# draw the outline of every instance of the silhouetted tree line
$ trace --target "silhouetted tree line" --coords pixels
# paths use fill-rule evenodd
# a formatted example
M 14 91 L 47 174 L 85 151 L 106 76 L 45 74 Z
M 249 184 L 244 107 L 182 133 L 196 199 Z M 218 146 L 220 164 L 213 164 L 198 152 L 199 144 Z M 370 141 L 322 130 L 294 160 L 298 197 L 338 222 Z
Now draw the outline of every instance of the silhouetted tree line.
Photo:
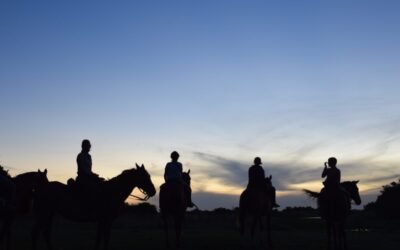
M 318 210 L 315 208 L 309 206 L 303 207 L 305 206 L 297 206 L 291 207 L 289 206 L 280 211 L 276 210 L 275 209 L 274 214 L 275 216 L 284 217 L 314 217 L 319 216 Z
M 375 202 L 371 202 L 364 206 L 364 211 L 376 213 L 379 217 L 391 219 L 394 218 L 400 219 L 400 179 L 396 182 L 391 182 L 390 184 L 382 186 L 380 193 Z M 126 203 L 121 210 L 122 213 L 130 214 L 157 215 L 158 211 L 156 206 L 146 202 L 142 203 L 136 204 L 130 204 Z M 287 207 L 281 211 L 275 210 L 274 213 L 278 214 L 294 216 L 303 216 L 316 214 L 318 213 L 317 208 L 296 206 L 294 207 Z M 196 209 L 188 212 L 190 214 L 215 215 L 226 215 L 237 214 L 238 208 L 236 207 L 231 209 L 219 207 L 212 210 L 200 210 Z
M 391 219 L 396 218 L 400 218 L 400 178 L 397 182 L 393 182 L 389 184 L 382 187 L 381 193 L 377 198 L 377 200 L 366 205 L 364 208 L 365 211 L 374 211 L 379 217 Z

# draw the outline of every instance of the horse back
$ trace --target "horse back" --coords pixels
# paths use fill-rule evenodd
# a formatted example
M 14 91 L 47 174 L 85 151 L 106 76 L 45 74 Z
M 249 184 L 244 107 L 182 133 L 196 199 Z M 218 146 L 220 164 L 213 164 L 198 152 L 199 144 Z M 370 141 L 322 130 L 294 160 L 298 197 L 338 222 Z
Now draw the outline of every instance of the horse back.
M 272 210 L 272 203 L 270 198 L 266 192 L 258 190 L 253 190 L 245 189 L 240 196 L 239 207 L 240 210 L 245 213 L 250 213 L 252 214 L 257 213 L 263 215 L 267 213 L 271 210 Z
M 182 184 L 173 182 L 171 183 L 165 183 L 160 187 L 159 202 L 159 206 L 162 211 L 169 211 L 173 212 L 176 211 L 176 212 L 185 210 L 185 199 L 184 190 Z

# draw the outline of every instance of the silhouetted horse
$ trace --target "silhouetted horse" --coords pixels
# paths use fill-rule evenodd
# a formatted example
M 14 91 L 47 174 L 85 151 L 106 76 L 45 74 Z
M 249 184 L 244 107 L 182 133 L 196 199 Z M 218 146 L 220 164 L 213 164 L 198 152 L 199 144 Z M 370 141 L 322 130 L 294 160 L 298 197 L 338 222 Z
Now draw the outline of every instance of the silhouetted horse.
M 9 206 L 4 206 L 0 208 L 0 218 L 2 221 L 2 227 L 0 233 L 0 249 L 4 249 L 2 248 L 8 249 L 10 248 L 11 228 L 12 223 L 16 215 L 28 213 L 31 207 L 31 204 L 35 190 L 40 188 L 48 182 L 47 177 L 47 169 L 42 172 L 39 170 L 36 172 L 29 172 L 21 174 L 11 178 L 15 185 L 16 191 L 14 199 L 14 203 Z
M 173 220 L 175 228 L 175 241 L 176 247 L 180 247 L 180 241 L 182 225 L 184 218 L 185 211 L 188 207 L 188 198 L 185 196 L 187 195 L 184 189 L 183 185 L 190 187 L 191 178 L 190 177 L 190 170 L 187 172 L 183 172 L 182 176 L 184 184 L 176 182 L 177 183 L 165 183 L 160 187 L 159 202 L 160 211 L 163 221 L 166 240 L 166 245 L 168 249 L 170 245 L 168 233 L 168 219 L 170 216 Z
M 33 242 L 33 249 L 36 249 L 38 236 L 42 232 L 45 238 L 47 249 L 52 249 L 51 238 L 50 240 L 51 232 L 52 218 L 55 213 L 57 213 L 68 219 L 83 222 L 93 222 L 97 223 L 97 233 L 95 245 L 95 249 L 99 249 L 101 242 L 104 250 L 108 248 L 111 226 L 113 221 L 117 215 L 118 211 L 122 206 L 135 187 L 138 187 L 141 192 L 147 196 L 142 200 L 146 200 L 155 195 L 156 191 L 152 182 L 149 174 L 145 169 L 143 165 L 140 168 L 137 164 L 135 168 L 125 170 L 119 175 L 103 183 L 99 184 L 99 191 L 91 191 L 91 194 L 81 195 L 86 193 L 84 190 L 74 190 L 74 188 L 58 182 L 51 182 L 39 191 L 39 194 L 35 200 L 35 224 L 32 232 Z
M 240 232 L 243 237 L 245 230 L 245 220 L 246 216 L 251 216 L 253 219 L 251 227 L 251 237 L 253 240 L 255 231 L 258 223 L 261 232 L 264 230 L 264 226 L 263 222 L 262 217 L 265 217 L 265 222 L 267 237 L 267 243 L 268 247 L 272 247 L 271 232 L 271 226 L 272 204 L 272 200 L 271 196 L 268 192 L 264 191 L 253 190 L 245 189 L 240 196 L 239 207 L 239 222 Z M 270 185 L 272 177 L 270 176 L 265 178 L 266 186 Z
M 328 236 L 328 248 L 331 249 L 338 250 L 347 249 L 347 242 L 345 232 L 345 223 L 351 209 L 351 201 L 353 200 L 357 205 L 361 204 L 361 200 L 358 189 L 357 185 L 358 181 L 347 181 L 340 184 L 341 188 L 335 192 L 326 193 L 326 197 L 321 198 L 320 193 L 315 192 L 307 190 L 304 190 L 305 193 L 311 197 L 317 199 L 318 203 L 318 208 L 322 219 L 326 221 L 327 232 Z

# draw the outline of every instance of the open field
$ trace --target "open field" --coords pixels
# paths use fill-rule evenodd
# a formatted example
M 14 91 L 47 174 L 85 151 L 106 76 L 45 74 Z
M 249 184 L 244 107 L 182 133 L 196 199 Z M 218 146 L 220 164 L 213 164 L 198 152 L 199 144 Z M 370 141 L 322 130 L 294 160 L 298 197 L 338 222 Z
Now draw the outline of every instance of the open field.
M 248 235 L 244 238 L 239 237 L 235 214 L 189 214 L 185 223 L 182 238 L 182 249 L 204 250 L 221 249 L 259 249 L 260 235 L 258 235 L 256 243 L 251 244 Z M 159 216 L 148 215 L 144 216 L 123 215 L 116 220 L 111 233 L 110 249 L 117 250 L 134 249 L 147 250 L 164 249 L 164 237 Z M 289 250 L 297 250 L 301 249 L 310 250 L 325 249 L 325 241 L 324 226 L 318 218 L 310 218 L 298 216 L 278 214 L 273 219 L 273 235 L 274 249 Z M 400 245 L 400 221 L 386 221 L 378 220 L 373 217 L 359 214 L 353 214 L 348 226 L 349 248 L 355 250 L 379 249 L 384 250 L 398 250 Z M 95 225 L 87 223 L 78 223 L 67 221 L 57 216 L 54 222 L 53 239 L 55 249 L 62 250 L 92 249 L 94 245 L 95 231 Z M 13 249 L 24 250 L 30 248 L 30 230 L 32 221 L 30 216 L 18 218 L 14 226 Z M 44 249 L 42 240 L 39 249 Z

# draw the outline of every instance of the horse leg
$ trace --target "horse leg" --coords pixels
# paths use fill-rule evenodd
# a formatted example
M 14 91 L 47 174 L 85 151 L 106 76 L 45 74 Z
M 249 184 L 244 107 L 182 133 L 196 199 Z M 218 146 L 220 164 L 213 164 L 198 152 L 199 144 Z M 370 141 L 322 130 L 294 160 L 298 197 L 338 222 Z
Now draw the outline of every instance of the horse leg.
M 111 221 L 108 221 L 104 223 L 103 232 L 103 249 L 106 250 L 108 249 L 110 236 L 111 228 Z
M 40 224 L 37 219 L 36 219 L 33 225 L 31 233 L 32 245 L 32 250 L 36 250 L 37 249 L 37 245 L 38 237 L 42 228 Z
M 11 223 L 12 225 L 11 219 L 9 220 L 7 220 L 5 224 L 5 242 L 6 244 L 5 249 L 9 250 L 11 245 Z
M 340 232 L 339 225 L 338 223 L 334 223 L 334 229 L 333 227 L 334 235 L 334 244 L 335 250 L 342 250 L 341 241 L 341 237 Z
M 48 250 L 49 250 L 53 249 L 51 241 L 52 222 L 52 216 L 48 217 L 44 225 L 43 235 L 44 235 L 46 245 Z
M 253 240 L 254 238 L 255 230 L 257 223 L 258 216 L 254 216 L 253 219 L 251 227 L 251 239 Z
M 0 250 L 5 249 L 2 247 L 5 247 L 7 243 L 5 242 L 7 241 L 6 236 L 7 232 L 6 234 L 7 228 L 7 218 L 3 218 L 5 219 L 3 220 L 0 234 Z
M 343 242 L 344 250 L 347 250 L 348 249 L 348 245 L 346 233 L 343 229 Z
M 342 240 L 341 245 L 344 250 L 347 250 L 348 249 L 347 240 L 346 234 L 344 226 L 344 222 L 342 223 L 340 223 L 340 232 L 341 242 Z
M 330 250 L 333 249 L 332 246 L 331 238 L 332 236 L 331 223 L 327 221 L 326 224 L 327 238 L 328 248 L 326 248 Z
M 180 248 L 181 229 L 182 228 L 183 216 L 179 215 L 175 215 L 174 218 L 175 229 L 176 239 L 176 247 L 179 248 Z
M 0 249 L 10 249 L 11 231 L 11 221 L 9 218 L 5 218 L 3 222 L 1 231 L 0 236 Z
M 5 222 L 3 220 L 2 226 L 0 232 L 0 250 L 4 249 L 3 248 L 3 247 L 4 241 L 3 243 L 4 237 L 4 226 Z
M 105 222 L 102 221 L 98 222 L 98 223 L 96 235 L 96 238 L 95 243 L 94 250 L 99 250 L 100 247 L 100 243 L 103 237 L 104 231 L 104 223 Z
M 245 230 L 245 213 L 241 210 L 240 209 L 239 216 L 239 227 L 241 236 L 244 236 Z
M 169 234 L 168 230 L 168 225 L 167 216 L 161 212 L 162 213 L 161 215 L 163 223 L 164 234 L 165 236 L 166 248 L 169 249 L 170 247 L 169 238 L 168 234 Z
M 271 230 L 271 215 L 269 214 L 267 214 L 266 219 L 266 226 L 267 240 L 267 244 L 268 248 L 272 248 Z

